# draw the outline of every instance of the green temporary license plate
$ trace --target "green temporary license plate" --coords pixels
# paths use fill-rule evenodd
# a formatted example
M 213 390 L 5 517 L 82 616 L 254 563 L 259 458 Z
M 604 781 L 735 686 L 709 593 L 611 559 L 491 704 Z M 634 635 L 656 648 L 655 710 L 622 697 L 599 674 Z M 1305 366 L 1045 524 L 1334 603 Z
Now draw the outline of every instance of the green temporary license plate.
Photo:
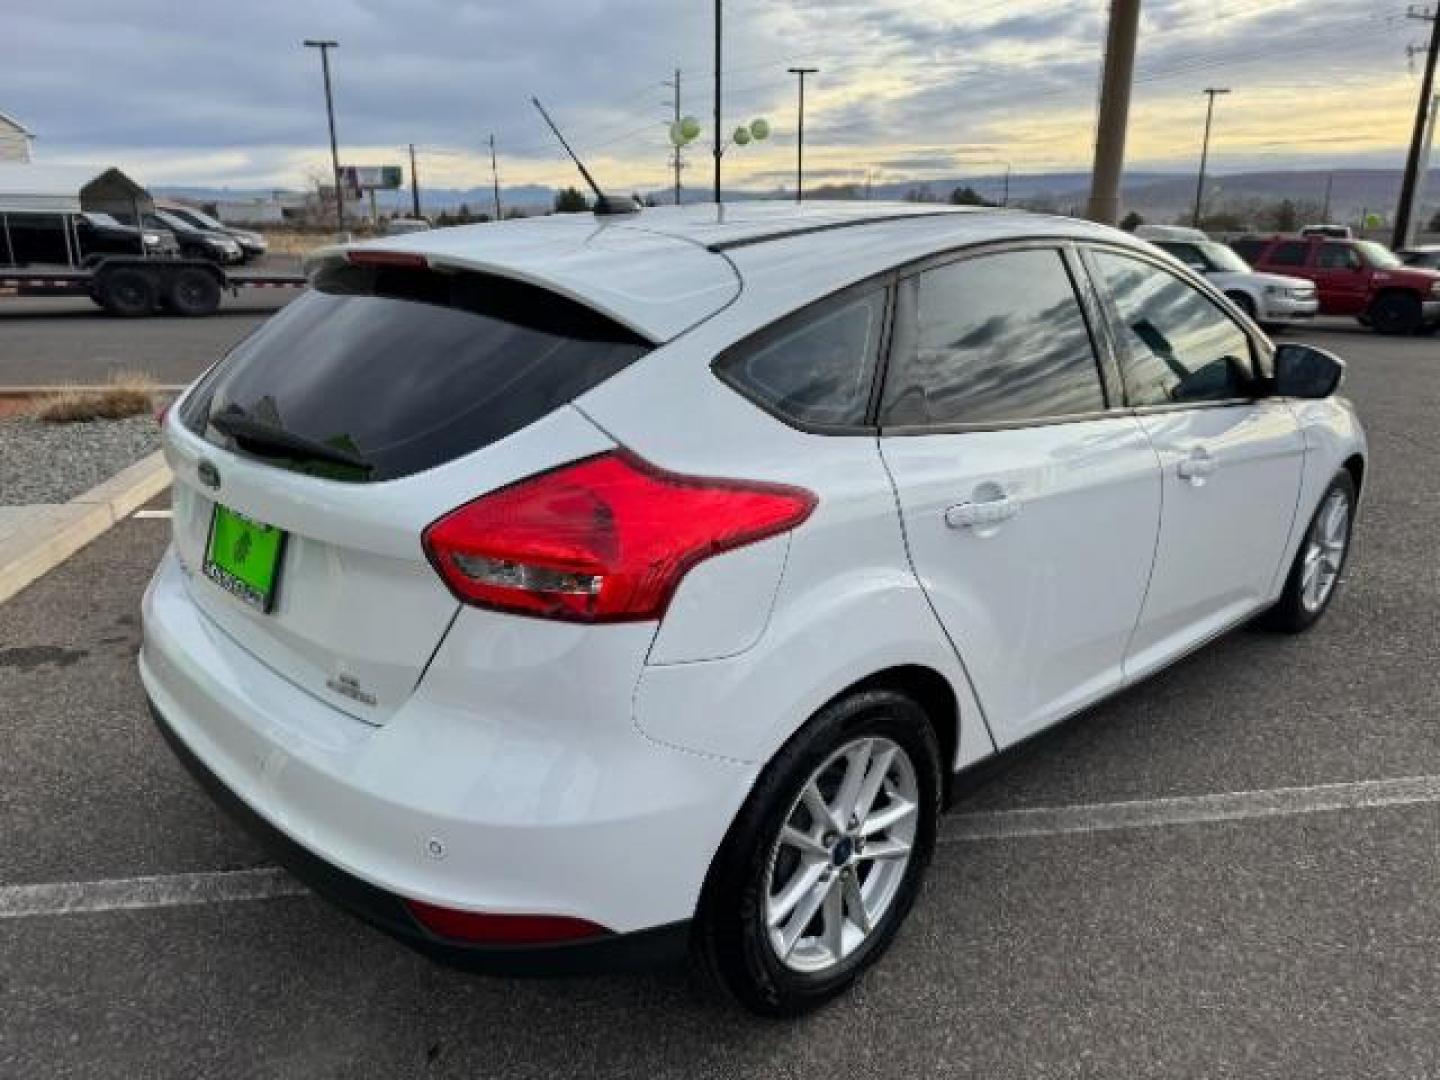
M 239 599 L 264 613 L 270 611 L 273 605 L 286 534 L 278 528 L 257 522 L 216 503 L 213 516 L 203 569 L 207 577 Z

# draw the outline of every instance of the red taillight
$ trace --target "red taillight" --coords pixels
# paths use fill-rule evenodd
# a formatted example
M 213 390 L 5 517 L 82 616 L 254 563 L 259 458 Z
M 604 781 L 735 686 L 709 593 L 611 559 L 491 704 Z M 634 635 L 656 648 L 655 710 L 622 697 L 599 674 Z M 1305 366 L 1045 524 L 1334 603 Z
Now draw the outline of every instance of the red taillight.
M 708 557 L 788 531 L 806 520 L 817 502 L 810 492 L 780 485 L 683 476 L 663 471 L 626 452 L 617 450 L 527 479 L 467 504 L 431 525 L 422 537 L 427 554 L 453 592 L 466 603 L 519 613 L 582 622 L 636 621 L 660 618 L 684 573 Z
M 346 260 L 354 265 L 389 266 L 423 269 L 428 266 L 427 258 L 421 254 L 383 250 L 375 250 L 359 249 L 346 252 Z
M 417 921 L 433 934 L 448 939 L 475 944 L 520 945 L 534 945 L 572 942 L 611 935 L 606 928 L 582 919 L 560 916 L 477 913 L 446 908 L 415 900 L 406 900 L 405 904 Z

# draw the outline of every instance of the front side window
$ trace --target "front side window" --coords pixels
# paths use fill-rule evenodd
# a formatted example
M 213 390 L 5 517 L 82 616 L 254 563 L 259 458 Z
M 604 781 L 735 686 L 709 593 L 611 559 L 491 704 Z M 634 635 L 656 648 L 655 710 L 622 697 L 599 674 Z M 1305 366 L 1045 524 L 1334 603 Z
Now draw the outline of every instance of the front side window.
M 1040 249 L 981 256 L 923 272 L 919 277 L 910 345 L 894 350 L 885 388 L 881 423 L 893 426 L 945 426 L 1038 421 L 1097 413 L 1107 408 L 1096 356 L 1086 320 L 1065 263 L 1057 249 Z
M 886 292 L 882 288 L 864 296 L 845 298 L 808 311 L 752 347 L 747 347 L 719 362 L 716 373 L 745 394 L 775 412 L 801 424 L 824 426 L 856 426 L 865 422 L 884 323 Z
M 1139 407 L 1228 400 L 1249 396 L 1252 378 L 1250 339 L 1221 309 L 1189 284 L 1169 272 L 1135 258 L 1106 252 L 1094 255 L 1103 284 L 1112 297 L 1123 329 L 1122 370 L 1130 404 Z
M 1184 264 L 1192 268 L 1197 268 L 1202 272 L 1211 269 L 1210 262 L 1197 244 L 1177 242 L 1165 242 L 1157 245 Z
M 1269 261 L 1271 265 L 1295 267 L 1304 267 L 1308 258 L 1309 244 L 1305 242 L 1284 242 L 1276 245 L 1270 254 Z

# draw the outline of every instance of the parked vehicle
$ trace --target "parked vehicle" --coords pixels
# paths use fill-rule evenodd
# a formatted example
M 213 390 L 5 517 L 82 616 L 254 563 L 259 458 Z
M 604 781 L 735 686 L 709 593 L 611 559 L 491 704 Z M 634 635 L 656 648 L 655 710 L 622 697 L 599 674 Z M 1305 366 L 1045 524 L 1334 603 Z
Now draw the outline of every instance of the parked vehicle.
M 147 228 L 168 230 L 174 234 L 184 256 L 188 258 L 203 259 L 222 265 L 234 265 L 245 261 L 244 253 L 236 240 L 222 232 L 198 228 L 182 218 L 164 210 L 157 210 L 143 214 L 143 223 Z
M 23 267 L 35 265 L 88 265 L 104 255 L 131 255 L 145 257 L 174 255 L 179 249 L 172 234 L 158 230 L 139 230 L 121 224 L 108 214 L 87 211 L 72 213 L 9 210 L 0 212 L 0 266 Z
M 1440 246 L 1434 245 L 1425 245 L 1406 249 L 1396 253 L 1405 265 L 1425 269 L 1440 270 Z
M 1233 249 L 1200 234 L 1201 239 L 1175 239 L 1153 238 L 1140 234 L 1195 272 L 1206 277 L 1249 317 L 1268 330 L 1312 321 L 1318 313 L 1320 305 L 1315 284 L 1303 279 L 1273 274 L 1257 273 Z
M 268 249 L 268 243 L 262 234 L 227 225 L 196 208 L 182 204 L 170 202 L 157 203 L 157 208 L 169 215 L 180 219 L 195 228 L 228 236 L 240 246 L 244 260 L 248 262 L 265 254 Z
M 1332 355 L 1299 344 L 1276 348 L 1210 284 L 1128 234 L 1071 219 L 912 205 L 748 203 L 609 216 L 602 230 L 586 215 L 445 230 L 323 250 L 310 260 L 311 286 L 184 393 L 162 425 L 174 486 L 173 541 L 145 595 L 140 673 L 161 731 L 188 766 L 317 890 L 422 951 L 486 971 L 569 970 L 695 957 L 748 1008 L 774 1016 L 801 1013 L 840 993 L 888 949 L 916 898 L 934 850 L 938 817 L 955 776 L 1256 617 L 1292 633 L 1319 620 L 1336 593 L 1365 476 L 1366 440 Z
M 413 218 L 393 218 L 385 223 L 385 233 L 390 236 L 403 235 L 419 232 L 429 231 L 432 227 L 428 220 Z
M 1267 238 L 1245 238 L 1232 242 L 1231 247 L 1258 270 L 1311 280 L 1317 286 L 1322 314 L 1336 316 L 1351 316 L 1385 334 L 1412 334 L 1440 324 L 1440 272 L 1405 266 L 1392 251 L 1373 241 L 1275 236 Z

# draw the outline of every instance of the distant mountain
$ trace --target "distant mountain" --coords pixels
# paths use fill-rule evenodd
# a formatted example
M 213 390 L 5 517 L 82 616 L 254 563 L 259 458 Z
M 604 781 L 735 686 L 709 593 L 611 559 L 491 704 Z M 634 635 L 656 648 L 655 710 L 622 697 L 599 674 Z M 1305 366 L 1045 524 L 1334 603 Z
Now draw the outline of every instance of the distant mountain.
M 1331 220 L 1358 221 L 1365 212 L 1392 215 L 1402 181 L 1399 170 L 1366 170 L 1259 172 L 1212 176 L 1207 186 L 1207 206 L 1213 210 L 1255 202 L 1270 203 L 1286 198 L 1320 208 L 1331 183 Z M 1122 199 L 1125 210 L 1134 210 L 1153 222 L 1170 222 L 1191 210 L 1195 195 L 1195 175 L 1136 171 L 1126 175 Z M 1084 172 L 1013 174 L 1008 185 L 1009 202 L 1064 212 L 1077 212 L 1084 207 L 1089 188 L 1089 174 Z M 988 172 L 977 175 L 886 182 L 874 185 L 869 193 L 872 199 L 902 199 L 921 191 L 942 202 L 957 188 L 968 186 L 998 203 L 1007 192 L 1004 173 Z M 491 188 L 422 188 L 423 208 L 427 215 L 466 206 L 474 213 L 488 212 L 494 199 Z M 551 209 L 556 189 L 542 185 L 518 185 L 501 188 L 502 205 L 534 212 Z M 275 189 L 240 189 L 166 186 L 156 189 L 161 194 L 207 201 L 270 197 Z M 410 213 L 411 199 L 408 190 L 377 193 L 377 204 L 384 213 Z M 815 197 L 864 197 L 863 185 L 815 185 L 806 187 Z M 737 200 L 790 196 L 794 189 L 727 189 L 726 198 Z M 709 201 L 709 187 L 697 184 L 685 190 L 685 202 Z M 666 205 L 674 199 L 670 188 L 638 193 Z M 1426 217 L 1440 201 L 1440 185 L 1435 185 L 1435 197 L 1423 200 Z

